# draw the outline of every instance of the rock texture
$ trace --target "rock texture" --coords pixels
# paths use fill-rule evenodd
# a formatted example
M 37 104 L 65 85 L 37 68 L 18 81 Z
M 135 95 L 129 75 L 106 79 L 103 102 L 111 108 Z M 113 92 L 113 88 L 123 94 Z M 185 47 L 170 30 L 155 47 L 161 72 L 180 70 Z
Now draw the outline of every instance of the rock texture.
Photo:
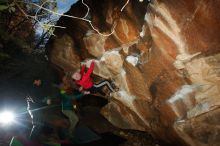
M 108 104 L 101 111 L 104 116 L 114 125 L 121 128 L 147 131 L 159 138 L 168 142 L 180 145 L 201 146 L 215 146 L 219 145 L 220 130 L 219 129 L 219 106 L 220 102 L 219 85 L 220 73 L 219 75 L 220 49 L 220 15 L 219 11 L 220 1 L 198 0 L 156 0 L 140 2 L 136 0 L 129 1 L 128 5 L 121 11 L 122 7 L 127 1 L 109 0 L 84 0 L 91 9 L 86 19 L 89 19 L 95 28 L 104 35 L 98 34 L 87 21 L 62 17 L 57 24 L 68 28 L 64 29 L 55 29 L 56 37 L 52 38 L 47 45 L 49 52 L 50 60 L 65 71 L 72 72 L 79 68 L 81 62 L 88 60 L 95 60 L 96 64 L 94 72 L 99 77 L 113 80 L 120 89 L 118 92 L 114 93 Z M 86 15 L 86 8 L 79 0 L 71 9 L 67 14 L 82 17 Z M 114 30 L 112 35 L 106 36 Z

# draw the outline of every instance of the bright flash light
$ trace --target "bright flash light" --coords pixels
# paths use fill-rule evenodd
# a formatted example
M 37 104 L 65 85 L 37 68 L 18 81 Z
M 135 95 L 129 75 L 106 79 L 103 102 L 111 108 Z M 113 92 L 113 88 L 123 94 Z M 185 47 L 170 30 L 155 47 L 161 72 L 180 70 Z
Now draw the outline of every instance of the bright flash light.
M 0 113 L 0 123 L 3 124 L 9 124 L 13 122 L 14 118 L 14 114 L 13 113 L 9 111 L 5 111 L 5 112 Z

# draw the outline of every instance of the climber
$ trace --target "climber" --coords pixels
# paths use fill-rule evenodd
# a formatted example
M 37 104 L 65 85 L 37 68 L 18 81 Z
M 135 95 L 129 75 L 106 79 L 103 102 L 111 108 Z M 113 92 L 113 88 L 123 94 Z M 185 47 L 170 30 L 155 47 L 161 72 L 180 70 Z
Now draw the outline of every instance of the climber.
M 33 126 L 30 134 L 30 138 L 31 140 L 35 140 L 39 138 L 38 137 L 42 130 L 43 125 L 44 125 L 43 119 L 43 114 L 41 110 L 39 110 L 46 106 L 47 105 L 42 102 L 41 102 L 39 98 L 44 95 L 42 94 L 43 90 L 42 85 L 42 80 L 40 78 L 36 77 L 33 82 L 33 84 L 30 89 L 29 94 L 26 98 L 27 104 L 27 111 L 28 111 L 30 115 L 32 120 L 32 124 Z
M 69 139 L 73 139 L 73 138 L 72 134 L 75 127 L 79 120 L 75 112 L 74 111 L 73 104 L 72 106 L 72 101 L 78 99 L 84 95 L 89 93 L 88 92 L 78 93 L 77 93 L 78 91 L 76 90 L 72 90 L 70 84 L 69 86 L 68 80 L 66 76 L 64 76 L 62 80 L 63 83 L 62 84 L 60 88 L 62 89 L 60 91 L 62 103 L 62 111 L 64 115 L 68 117 L 70 124 L 68 131 L 68 134 L 66 135 Z
M 51 98 L 54 97 L 58 97 L 59 93 L 59 89 L 53 88 L 46 80 L 42 80 L 42 78 L 38 76 L 33 79 L 32 82 L 32 84 L 29 89 L 28 94 L 26 97 L 27 105 L 27 110 L 29 113 L 31 117 L 33 126 L 30 135 L 30 139 L 33 140 L 38 141 L 41 135 L 47 128 L 51 128 L 49 122 L 48 124 L 48 119 L 46 113 L 47 108 Z
M 114 84 L 109 82 L 108 80 L 104 80 L 97 84 L 95 84 L 91 81 L 90 76 L 92 73 L 95 65 L 94 61 L 92 61 L 89 68 L 87 72 L 85 74 L 85 64 L 83 64 L 81 70 L 76 72 L 72 75 L 72 79 L 74 79 L 76 84 L 80 86 L 79 91 L 85 90 L 90 92 L 88 93 L 90 93 L 94 94 L 98 92 L 103 95 L 105 96 L 105 93 L 103 93 L 102 89 L 104 86 L 108 87 L 108 89 L 112 92 L 114 92 L 118 90 Z

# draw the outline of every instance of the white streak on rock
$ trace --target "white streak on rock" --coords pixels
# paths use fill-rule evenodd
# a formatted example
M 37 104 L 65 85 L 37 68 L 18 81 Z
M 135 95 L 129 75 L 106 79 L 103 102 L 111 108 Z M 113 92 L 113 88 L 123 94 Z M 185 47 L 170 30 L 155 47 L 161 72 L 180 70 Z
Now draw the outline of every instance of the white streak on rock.
M 158 13 L 163 17 L 166 22 L 164 22 L 162 21 L 164 20 L 159 17 L 155 16 L 154 22 L 154 26 L 158 28 L 163 32 L 169 37 L 171 38 L 176 45 L 178 50 L 180 54 L 185 53 L 186 53 L 186 49 L 187 47 L 185 42 L 181 35 L 181 30 L 175 20 L 171 15 L 169 11 L 164 4 L 159 4 L 156 2 L 154 3 L 157 5 L 152 5 L 152 6 L 156 11 Z M 168 27 L 167 25 L 168 22 Z
M 139 58 L 135 56 L 127 56 L 126 59 L 126 61 L 133 65 L 134 66 L 136 66 L 138 64 Z

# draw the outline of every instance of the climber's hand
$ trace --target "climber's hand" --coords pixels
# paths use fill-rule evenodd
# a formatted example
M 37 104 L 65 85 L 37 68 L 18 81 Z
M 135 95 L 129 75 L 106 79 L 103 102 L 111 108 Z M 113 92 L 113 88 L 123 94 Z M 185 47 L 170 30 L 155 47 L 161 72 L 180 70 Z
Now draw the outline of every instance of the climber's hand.
M 51 99 L 47 99 L 46 103 L 48 104 L 46 105 L 51 105 L 52 102 Z
M 90 67 L 92 62 L 94 62 L 94 60 L 87 60 L 86 59 L 85 64 L 88 69 Z
M 84 93 L 85 95 L 90 94 L 90 91 L 84 91 Z
M 82 91 L 83 89 L 83 87 L 81 87 L 80 86 L 79 91 Z

